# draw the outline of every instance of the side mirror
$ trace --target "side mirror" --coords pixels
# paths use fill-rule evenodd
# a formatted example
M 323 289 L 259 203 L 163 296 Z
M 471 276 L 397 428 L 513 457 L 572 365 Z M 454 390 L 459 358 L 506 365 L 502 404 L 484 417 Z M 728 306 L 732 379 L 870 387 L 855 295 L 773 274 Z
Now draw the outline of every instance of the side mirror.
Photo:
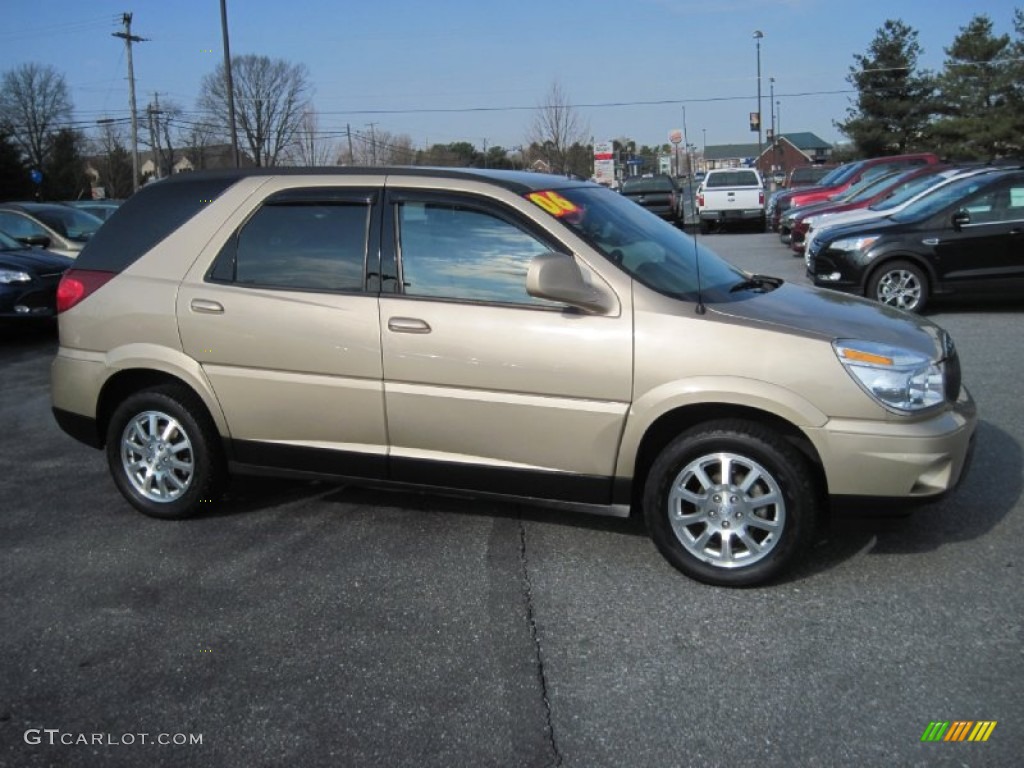
M 597 287 L 586 282 L 579 266 L 571 255 L 553 252 L 547 252 L 534 257 L 529 266 L 527 276 L 527 291 L 530 296 L 563 303 L 594 313 L 605 313 L 614 309 L 615 302 L 606 292 Z
M 21 242 L 28 246 L 38 246 L 44 248 L 48 248 L 51 243 L 51 239 L 45 235 L 32 235 L 16 238 Z
M 960 209 L 953 214 L 951 221 L 953 227 L 956 231 L 960 231 L 965 226 L 971 223 L 970 213 L 965 209 Z

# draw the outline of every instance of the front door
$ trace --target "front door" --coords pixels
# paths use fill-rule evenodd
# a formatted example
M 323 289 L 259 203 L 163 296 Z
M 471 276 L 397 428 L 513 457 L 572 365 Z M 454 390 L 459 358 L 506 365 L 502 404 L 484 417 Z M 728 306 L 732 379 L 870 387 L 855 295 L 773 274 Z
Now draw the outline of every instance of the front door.
M 391 478 L 401 481 L 553 499 L 609 503 L 617 451 L 632 392 L 632 321 L 628 297 L 607 315 L 590 314 L 527 295 L 526 272 L 533 255 L 564 248 L 511 208 L 485 198 L 390 190 L 385 213 L 384 254 L 390 249 L 398 280 L 395 292 L 381 294 L 380 313 Z
M 970 222 L 957 231 L 951 230 L 941 238 L 936 248 L 939 279 L 950 287 L 977 290 L 991 289 L 1005 292 L 1008 280 L 1024 284 L 1024 180 L 1007 180 L 966 201 L 962 207 L 970 216 Z

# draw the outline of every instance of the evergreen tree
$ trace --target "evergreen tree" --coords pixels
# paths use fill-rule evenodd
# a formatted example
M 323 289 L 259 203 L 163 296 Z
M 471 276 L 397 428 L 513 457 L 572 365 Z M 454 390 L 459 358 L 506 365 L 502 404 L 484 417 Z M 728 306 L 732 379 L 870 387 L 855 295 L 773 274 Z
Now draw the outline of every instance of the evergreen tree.
M 22 153 L 9 134 L 0 131 L 0 201 L 28 200 L 34 196 L 34 190 L 29 176 L 29 172 L 22 158 Z
M 955 159 L 990 159 L 1010 153 L 1019 145 L 1020 133 L 1010 109 L 1015 82 L 1009 35 L 993 36 L 992 21 L 985 15 L 976 15 L 945 50 L 947 57 L 943 71 L 937 80 L 939 96 L 938 118 L 931 128 L 937 150 L 945 156 Z
M 879 28 L 866 54 L 853 56 L 857 65 L 851 67 L 847 79 L 858 91 L 856 103 L 847 110 L 847 121 L 834 124 L 852 140 L 861 154 L 868 157 L 903 153 L 922 148 L 933 107 L 934 83 L 930 72 L 917 72 L 917 63 L 922 50 L 918 42 L 918 32 L 900 21 L 889 19 Z
M 1007 71 L 1007 78 L 1009 85 L 1007 92 L 1007 110 L 1016 138 L 1016 144 L 1013 150 L 1017 155 L 1024 154 L 1024 9 L 1015 9 L 1014 20 L 1015 37 L 1009 48 Z
M 44 177 L 41 191 L 44 199 L 55 200 L 70 200 L 89 197 L 90 186 L 84 171 L 84 162 L 80 149 L 82 137 L 71 129 L 62 129 L 54 134 L 51 140 L 51 148 L 43 170 Z

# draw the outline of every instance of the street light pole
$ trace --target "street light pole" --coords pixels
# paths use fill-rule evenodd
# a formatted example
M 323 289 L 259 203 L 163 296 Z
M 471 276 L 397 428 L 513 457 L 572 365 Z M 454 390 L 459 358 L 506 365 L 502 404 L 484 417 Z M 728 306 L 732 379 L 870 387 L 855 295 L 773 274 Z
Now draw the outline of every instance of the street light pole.
M 763 143 L 762 138 L 761 109 L 761 60 L 760 56 L 761 40 L 764 36 L 761 30 L 755 30 L 753 36 L 756 41 L 757 63 L 757 99 L 758 103 L 757 114 L 758 136 L 758 156 L 755 164 L 755 168 L 759 165 L 761 157 Z

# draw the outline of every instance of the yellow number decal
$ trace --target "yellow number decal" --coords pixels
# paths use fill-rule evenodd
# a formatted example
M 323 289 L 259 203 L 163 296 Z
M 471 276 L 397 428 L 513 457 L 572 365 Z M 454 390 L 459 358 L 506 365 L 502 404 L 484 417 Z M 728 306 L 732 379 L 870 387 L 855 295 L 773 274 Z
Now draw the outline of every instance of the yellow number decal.
M 548 191 L 530 193 L 527 198 L 555 217 L 560 217 L 572 212 L 576 212 L 580 209 L 576 205 L 556 192 Z

